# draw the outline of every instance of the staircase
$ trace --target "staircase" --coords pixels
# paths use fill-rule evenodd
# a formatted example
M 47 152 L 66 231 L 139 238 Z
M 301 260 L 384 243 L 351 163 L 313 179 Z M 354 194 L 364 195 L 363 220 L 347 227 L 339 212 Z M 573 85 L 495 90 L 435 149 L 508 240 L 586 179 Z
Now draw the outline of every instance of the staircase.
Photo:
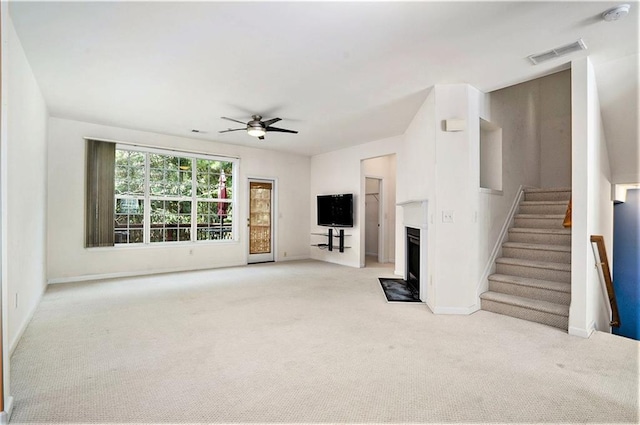
M 524 198 L 514 219 L 514 226 L 508 230 L 508 241 L 502 245 L 502 257 L 496 260 L 496 272 L 489 277 L 489 291 L 481 294 L 481 309 L 548 325 L 567 330 L 568 326 L 569 307 L 571 299 L 571 230 L 563 228 L 563 220 L 571 195 L 570 188 L 554 188 L 552 189 L 525 189 Z

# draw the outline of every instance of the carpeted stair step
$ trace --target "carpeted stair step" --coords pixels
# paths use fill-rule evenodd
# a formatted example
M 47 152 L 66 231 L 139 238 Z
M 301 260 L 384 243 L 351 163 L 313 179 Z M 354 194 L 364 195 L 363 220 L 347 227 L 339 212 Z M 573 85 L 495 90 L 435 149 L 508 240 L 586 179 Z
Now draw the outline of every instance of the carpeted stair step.
M 493 312 L 544 324 L 566 330 L 568 329 L 569 306 L 563 305 L 521 297 L 489 291 L 484 293 L 480 296 L 482 309 Z
M 537 261 L 541 261 L 570 264 L 571 260 L 571 246 L 559 245 L 535 244 L 516 242 L 505 242 L 502 246 L 502 256 L 505 257 Z
M 536 279 L 570 283 L 571 281 L 571 265 L 569 264 L 550 262 L 526 260 L 522 259 L 504 257 L 496 259 L 496 273 L 500 274 L 518 276 Z
M 570 306 L 571 296 L 571 288 L 569 283 L 551 281 L 499 274 L 494 274 L 489 277 L 489 291 L 549 302 Z
M 560 245 L 571 246 L 571 229 L 548 229 L 526 228 L 521 228 L 513 227 L 508 230 L 509 235 L 508 240 L 511 242 L 517 242 L 539 244 Z
M 520 203 L 518 212 L 521 214 L 552 214 L 557 215 L 561 214 L 564 215 L 568 206 L 568 201 L 523 201 Z
M 569 201 L 571 197 L 571 188 L 546 188 L 544 189 L 525 189 L 524 191 L 525 195 L 524 200 L 527 201 Z
M 537 322 L 567 330 L 568 324 L 569 306 L 571 302 L 571 230 L 563 227 L 563 221 L 571 195 L 571 188 L 553 188 L 549 189 L 525 189 L 524 196 L 519 205 L 518 212 L 514 217 L 514 224 L 508 231 L 508 241 L 502 244 L 502 257 L 495 260 L 496 273 L 488 277 L 488 291 L 480 296 L 482 309 L 526 320 Z
M 563 222 L 565 215 L 533 214 L 517 214 L 515 217 L 514 226 L 520 228 L 549 228 L 564 229 Z

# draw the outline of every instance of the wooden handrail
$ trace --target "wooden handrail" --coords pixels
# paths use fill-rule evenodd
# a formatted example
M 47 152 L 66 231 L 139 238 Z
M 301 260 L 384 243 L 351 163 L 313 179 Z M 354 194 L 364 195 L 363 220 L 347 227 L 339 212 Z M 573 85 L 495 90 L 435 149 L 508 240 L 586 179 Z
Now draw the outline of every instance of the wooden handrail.
M 570 228 L 572 225 L 572 199 L 570 199 L 567 208 L 565 216 L 563 223 L 564 228 Z
M 610 322 L 611 327 L 620 327 L 620 318 L 612 279 L 603 236 L 599 235 L 591 235 L 590 239 L 592 243 L 596 243 L 601 267 L 612 312 L 612 318 Z

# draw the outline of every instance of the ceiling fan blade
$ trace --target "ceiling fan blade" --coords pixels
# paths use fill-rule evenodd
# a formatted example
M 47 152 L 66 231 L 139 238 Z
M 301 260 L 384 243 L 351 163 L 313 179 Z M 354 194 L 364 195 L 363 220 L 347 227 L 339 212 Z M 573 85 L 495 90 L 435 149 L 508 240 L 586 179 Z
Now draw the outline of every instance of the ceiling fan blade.
M 264 124 L 266 128 L 267 127 L 279 121 L 281 121 L 281 118 L 275 118 L 271 119 L 263 121 L 263 125 Z
M 220 131 L 219 132 L 219 133 L 223 133 L 235 131 L 239 131 L 241 130 L 246 131 L 246 128 L 239 128 L 237 129 L 231 129 Z
M 246 122 L 244 122 L 234 119 L 226 117 L 221 117 L 221 119 L 223 119 L 231 121 L 245 125 L 246 125 Z
M 270 132 L 276 132 L 291 133 L 296 134 L 299 132 L 297 131 L 291 130 L 274 127 L 267 127 L 265 130 L 265 131 Z

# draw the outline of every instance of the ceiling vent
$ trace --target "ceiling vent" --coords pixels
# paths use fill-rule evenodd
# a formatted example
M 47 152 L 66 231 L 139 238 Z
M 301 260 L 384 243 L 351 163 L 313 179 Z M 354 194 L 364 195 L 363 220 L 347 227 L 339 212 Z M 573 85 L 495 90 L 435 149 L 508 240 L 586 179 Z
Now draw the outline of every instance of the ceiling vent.
M 562 46 L 553 49 L 539 54 L 532 55 L 528 57 L 534 65 L 553 59 L 578 51 L 587 49 L 586 45 L 582 39 L 579 39 L 578 41 Z

